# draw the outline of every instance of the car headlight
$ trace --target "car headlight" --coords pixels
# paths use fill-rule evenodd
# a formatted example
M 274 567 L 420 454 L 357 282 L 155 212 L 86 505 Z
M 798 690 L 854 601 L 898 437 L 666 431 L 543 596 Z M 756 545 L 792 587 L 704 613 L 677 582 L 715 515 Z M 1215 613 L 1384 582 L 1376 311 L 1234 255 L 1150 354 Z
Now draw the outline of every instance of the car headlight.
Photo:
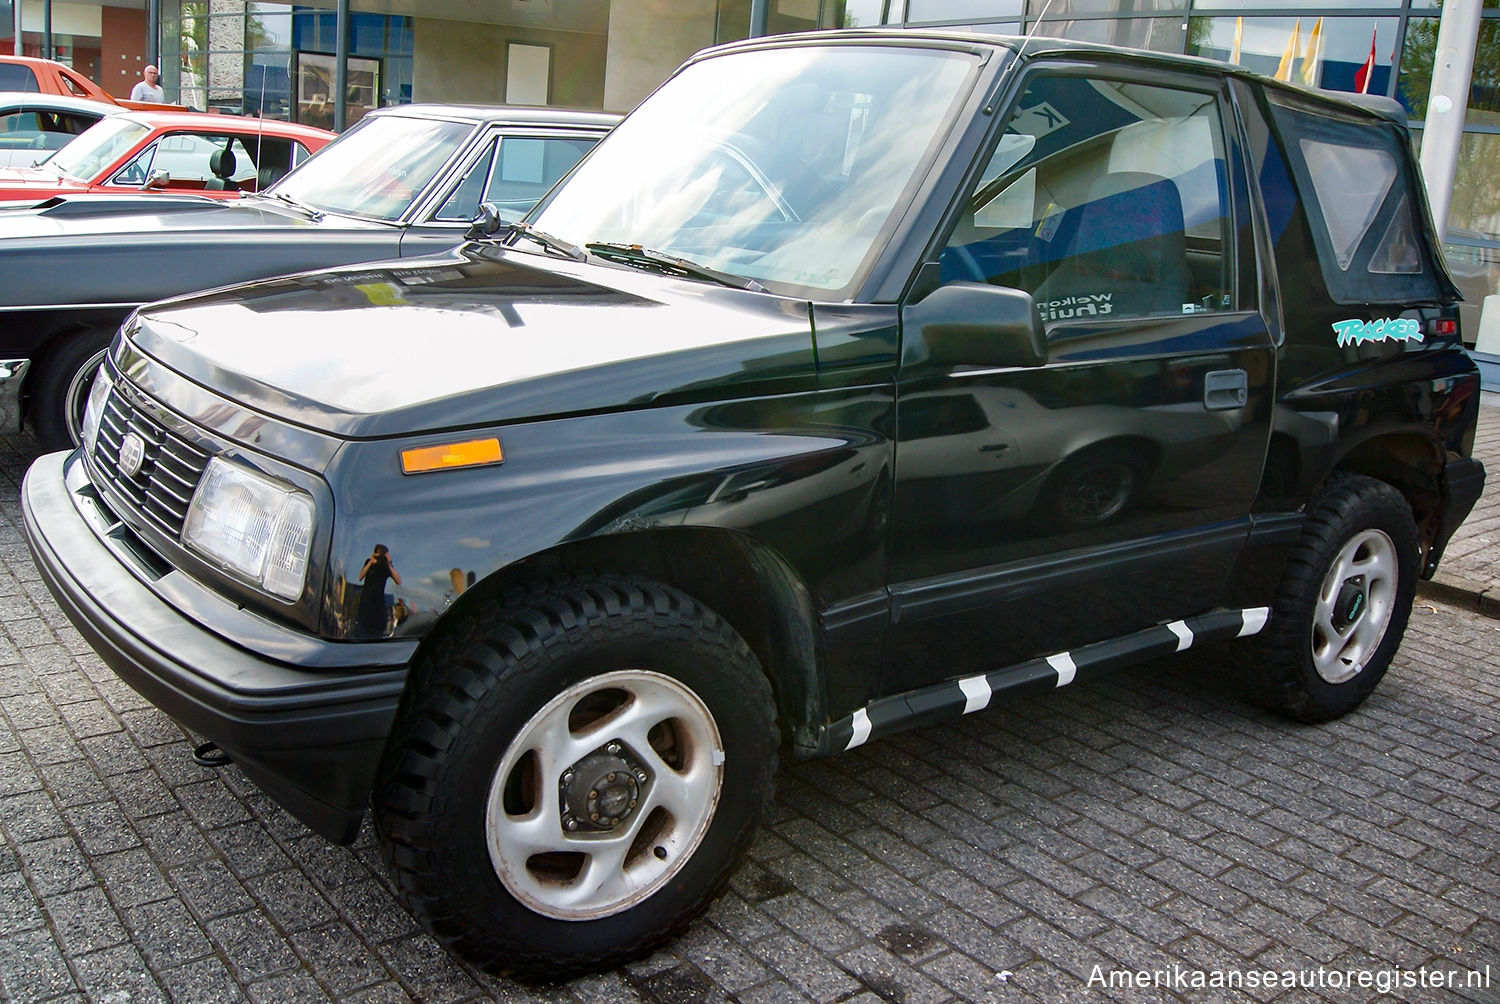
M 216 457 L 210 460 L 191 500 L 182 535 L 184 543 L 227 569 L 279 597 L 294 601 L 301 595 L 304 586 L 315 515 L 314 503 L 309 494 Z
M 80 431 L 81 442 L 86 452 L 92 452 L 97 439 L 106 399 L 113 386 L 107 367 L 101 365 L 94 380 L 88 397 Z

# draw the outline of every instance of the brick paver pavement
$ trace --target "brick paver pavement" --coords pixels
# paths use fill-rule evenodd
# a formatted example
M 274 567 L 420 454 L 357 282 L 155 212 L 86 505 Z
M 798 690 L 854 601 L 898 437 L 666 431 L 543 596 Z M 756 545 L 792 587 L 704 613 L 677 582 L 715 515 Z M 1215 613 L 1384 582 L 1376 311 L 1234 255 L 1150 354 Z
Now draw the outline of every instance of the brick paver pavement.
M 182 730 L 114 678 L 68 625 L 36 576 L 22 539 L 16 495 L 30 440 L 0 444 L 0 996 L 13 1001 L 304 1001 L 783 1002 L 1166 1000 L 1377 1000 L 1379 986 L 1247 991 L 1089 988 L 1090 977 L 1124 969 L 1190 976 L 1194 971 L 1264 969 L 1332 973 L 1491 970 L 1489 988 L 1397 990 L 1406 1000 L 1500 1001 L 1500 623 L 1424 596 L 1390 676 L 1360 711 L 1325 727 L 1300 727 L 1256 711 L 1235 696 L 1210 650 L 871 744 L 849 755 L 783 769 L 772 817 L 726 897 L 679 942 L 645 962 L 559 987 L 526 989 L 452 961 L 396 902 L 367 828 L 354 848 L 334 848 L 285 815 L 234 768 L 214 771 L 193 765 Z

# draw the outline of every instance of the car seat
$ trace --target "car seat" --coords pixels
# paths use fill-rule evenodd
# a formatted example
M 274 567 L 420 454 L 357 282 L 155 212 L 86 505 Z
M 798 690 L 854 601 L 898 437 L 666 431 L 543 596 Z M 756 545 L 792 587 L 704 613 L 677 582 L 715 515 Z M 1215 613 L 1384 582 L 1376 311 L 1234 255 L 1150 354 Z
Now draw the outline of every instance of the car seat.
M 209 164 L 210 170 L 214 176 L 208 180 L 205 186 L 205 190 L 224 191 L 239 191 L 239 185 L 231 178 L 236 169 L 236 158 L 231 149 L 216 149 L 211 155 Z
M 1187 257 L 1182 202 L 1176 185 L 1168 178 L 1142 172 L 1116 172 L 1093 179 L 1085 203 L 1066 211 L 1054 237 L 1054 246 L 1061 248 L 1060 263 L 1036 288 L 1033 296 L 1045 321 L 1078 318 L 1133 317 L 1181 312 L 1193 286 Z

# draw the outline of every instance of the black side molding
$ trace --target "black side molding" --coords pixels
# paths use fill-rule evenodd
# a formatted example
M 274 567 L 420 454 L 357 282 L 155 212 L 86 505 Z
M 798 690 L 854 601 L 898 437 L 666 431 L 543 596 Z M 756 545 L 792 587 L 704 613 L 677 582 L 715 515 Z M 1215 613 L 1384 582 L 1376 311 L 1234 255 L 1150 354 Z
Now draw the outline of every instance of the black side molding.
M 825 755 L 848 750 L 877 738 L 910 728 L 954 718 L 986 708 L 997 695 L 1026 696 L 1043 693 L 1085 678 L 1184 650 L 1199 642 L 1224 640 L 1256 634 L 1264 628 L 1270 612 L 1266 607 L 1237 610 L 1217 610 L 1191 619 L 1163 624 L 1126 636 L 1051 655 L 984 674 L 958 679 L 874 701 L 824 728 L 815 755 Z

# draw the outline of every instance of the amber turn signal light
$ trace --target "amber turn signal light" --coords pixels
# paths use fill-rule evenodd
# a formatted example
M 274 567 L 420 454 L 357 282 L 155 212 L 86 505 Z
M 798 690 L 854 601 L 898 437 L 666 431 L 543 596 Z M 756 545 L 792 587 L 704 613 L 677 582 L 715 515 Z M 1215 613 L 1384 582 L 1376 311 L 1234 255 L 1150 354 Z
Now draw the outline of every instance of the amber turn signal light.
M 403 473 L 408 474 L 424 473 L 431 471 L 497 464 L 504 460 L 499 439 L 491 438 L 403 450 L 401 454 Z

